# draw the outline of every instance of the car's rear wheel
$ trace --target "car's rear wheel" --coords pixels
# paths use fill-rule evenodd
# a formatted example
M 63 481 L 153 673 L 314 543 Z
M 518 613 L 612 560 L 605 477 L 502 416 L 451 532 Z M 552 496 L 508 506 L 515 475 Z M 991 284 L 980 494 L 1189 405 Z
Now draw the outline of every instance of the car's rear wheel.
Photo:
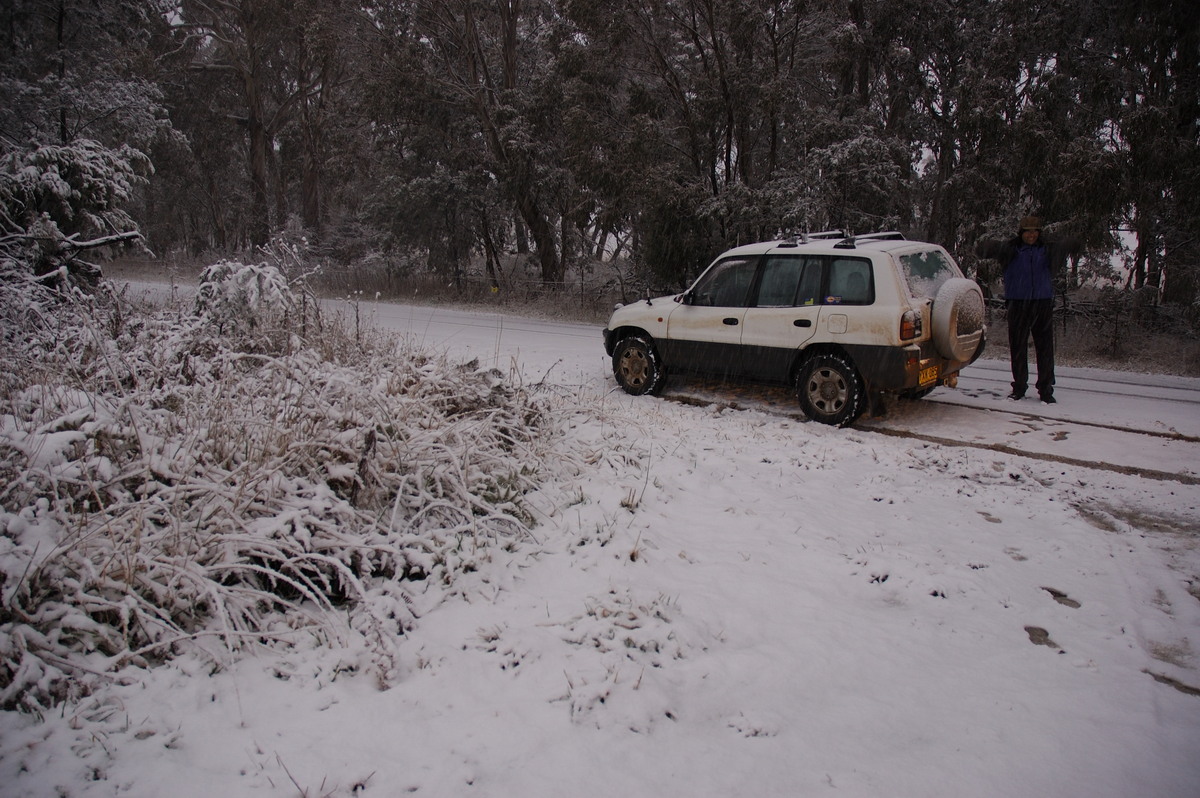
M 861 378 L 852 363 L 845 357 L 834 354 L 818 354 L 803 364 L 797 377 L 797 395 L 801 408 L 810 419 L 827 424 L 842 427 L 853 423 L 863 411 L 864 393 Z
M 613 354 L 613 370 L 618 383 L 624 391 L 632 395 L 655 394 L 660 390 L 665 379 L 666 372 L 652 343 L 640 335 L 622 339 L 617 345 Z

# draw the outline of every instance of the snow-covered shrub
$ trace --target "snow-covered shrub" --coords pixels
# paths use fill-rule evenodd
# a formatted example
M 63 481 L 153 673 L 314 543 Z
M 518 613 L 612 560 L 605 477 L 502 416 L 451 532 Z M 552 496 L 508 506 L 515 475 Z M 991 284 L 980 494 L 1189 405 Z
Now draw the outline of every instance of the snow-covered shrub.
M 265 264 L 245 264 L 235 261 L 223 260 L 206 268 L 201 275 L 195 301 L 195 313 L 205 321 L 215 326 L 220 334 L 238 338 L 251 349 L 276 349 L 269 344 L 273 333 L 278 334 L 286 324 L 287 316 L 294 304 L 293 294 L 284 275 L 275 267 Z
M 137 170 L 149 170 L 149 161 L 142 153 L 126 145 L 114 150 L 90 139 L 80 139 L 63 145 L 44 144 L 27 151 L 11 152 L 0 158 L 0 196 L 8 207 L 16 209 L 28 220 L 43 214 L 48 215 L 64 234 L 102 235 L 136 226 L 121 206 L 132 199 L 135 188 L 143 179 Z
M 304 343 L 336 343 L 338 338 L 327 339 L 321 334 L 323 326 L 319 301 L 310 282 L 321 270 L 305 239 L 293 231 L 284 231 L 259 250 L 265 259 L 258 263 L 247 264 L 237 261 L 224 260 L 207 267 L 201 275 L 195 305 L 195 312 L 246 351 L 282 352 Z M 288 336 L 294 333 L 301 339 L 293 342 Z
M 95 286 L 99 269 L 77 257 L 83 250 L 127 244 L 140 239 L 136 225 L 123 206 L 132 199 L 136 186 L 151 168 L 145 154 L 126 145 L 115 150 L 86 138 L 61 145 L 40 145 L 27 150 L 9 152 L 0 157 L 0 235 L 6 255 L 26 264 L 36 275 L 53 277 L 61 272 L 64 277 L 74 277 L 85 285 Z
M 136 678 L 136 670 L 188 651 L 220 665 L 248 648 L 332 641 L 358 656 L 349 666 L 371 671 L 383 685 L 397 678 L 401 641 L 424 610 L 499 566 L 492 558 L 530 537 L 531 517 L 521 501 L 540 475 L 548 441 L 542 404 L 493 370 L 455 363 L 380 338 L 334 348 L 339 359 L 329 360 L 309 348 L 279 357 L 235 348 L 204 319 L 177 309 L 141 316 L 125 305 L 60 318 L 37 366 L 30 364 L 0 396 L 0 706 L 36 711 L 91 690 L 100 680 Z M 322 336 L 348 335 L 330 323 Z

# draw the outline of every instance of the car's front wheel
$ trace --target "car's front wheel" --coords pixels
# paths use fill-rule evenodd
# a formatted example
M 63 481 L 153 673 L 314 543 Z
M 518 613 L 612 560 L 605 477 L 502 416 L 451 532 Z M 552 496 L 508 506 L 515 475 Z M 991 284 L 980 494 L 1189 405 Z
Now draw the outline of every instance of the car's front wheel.
M 853 423 L 863 411 L 864 392 L 861 379 L 855 367 L 847 358 L 834 354 L 820 354 L 809 359 L 800 369 L 797 381 L 797 395 L 802 410 L 812 420 L 831 425 L 843 427 Z
M 660 390 L 665 379 L 666 372 L 652 343 L 646 338 L 639 336 L 632 336 L 619 341 L 613 353 L 613 370 L 618 383 L 624 391 L 632 395 L 655 394 Z

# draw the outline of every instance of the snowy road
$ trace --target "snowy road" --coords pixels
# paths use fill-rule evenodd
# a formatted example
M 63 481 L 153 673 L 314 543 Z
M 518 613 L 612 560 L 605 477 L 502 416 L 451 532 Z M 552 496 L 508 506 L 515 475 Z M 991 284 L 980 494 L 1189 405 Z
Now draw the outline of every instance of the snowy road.
M 1194 484 L 1200 479 L 1200 379 L 1126 373 L 1082 368 L 1059 368 L 1056 405 L 1047 406 L 1030 397 L 1017 403 L 1006 399 L 1010 379 L 1007 362 L 984 360 L 966 369 L 956 390 L 941 388 L 921 402 L 893 402 L 885 418 L 864 418 L 857 423 L 860 430 L 907 436 L 933 443 L 980 448 Z M 444 351 L 466 354 L 506 369 L 517 359 L 525 366 L 527 380 L 549 374 L 557 381 L 567 380 L 597 388 L 616 390 L 598 326 L 528 319 L 493 313 L 385 303 L 362 303 L 359 311 L 388 328 Z M 799 409 L 788 390 L 714 386 L 699 380 L 678 377 L 669 383 L 664 396 L 690 402 L 709 402 L 799 416 Z M 329 303 L 350 310 L 346 302 Z

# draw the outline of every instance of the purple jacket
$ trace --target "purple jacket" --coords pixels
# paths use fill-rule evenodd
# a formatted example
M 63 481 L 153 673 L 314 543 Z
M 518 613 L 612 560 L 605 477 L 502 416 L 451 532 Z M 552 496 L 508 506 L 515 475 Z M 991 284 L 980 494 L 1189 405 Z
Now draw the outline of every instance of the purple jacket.
M 1054 295 L 1053 277 L 1061 270 L 1069 255 L 1076 254 L 1080 249 L 1079 240 L 1072 237 L 1061 239 L 1040 238 L 1038 243 L 1030 247 L 1017 236 L 1007 241 L 983 241 L 977 246 L 976 255 L 997 260 L 1005 266 L 1004 277 L 1005 299 L 1013 300 L 1052 299 Z

